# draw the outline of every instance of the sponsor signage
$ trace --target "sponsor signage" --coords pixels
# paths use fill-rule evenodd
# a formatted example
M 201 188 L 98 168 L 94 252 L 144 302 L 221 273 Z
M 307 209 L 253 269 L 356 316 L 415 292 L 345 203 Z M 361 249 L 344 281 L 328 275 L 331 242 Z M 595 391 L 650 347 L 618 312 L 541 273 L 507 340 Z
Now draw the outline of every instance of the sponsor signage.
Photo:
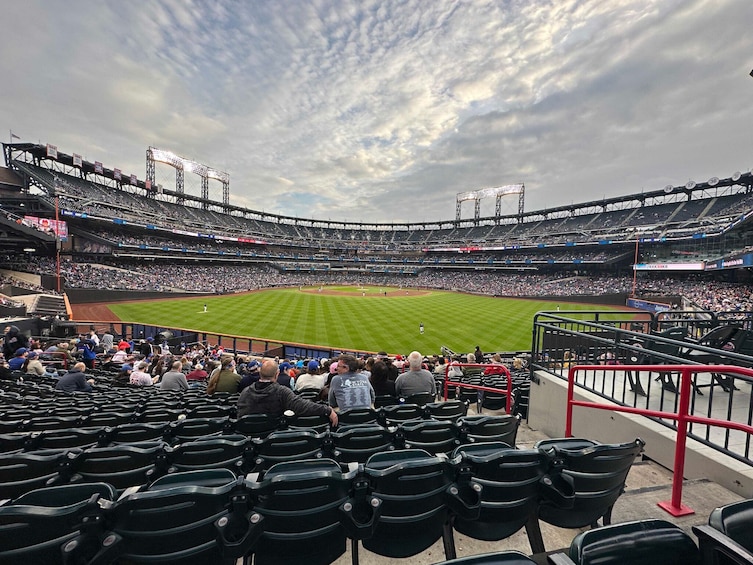
M 634 265 L 634 270 L 639 271 L 703 271 L 705 266 L 704 262 L 691 262 L 683 263 L 680 262 L 676 263 L 639 263 Z

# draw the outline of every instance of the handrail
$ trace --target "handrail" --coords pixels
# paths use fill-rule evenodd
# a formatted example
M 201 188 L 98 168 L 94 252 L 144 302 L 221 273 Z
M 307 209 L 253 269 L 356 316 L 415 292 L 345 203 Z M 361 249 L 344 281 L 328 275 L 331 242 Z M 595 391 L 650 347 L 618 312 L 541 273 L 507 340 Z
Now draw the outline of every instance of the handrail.
M 625 365 L 577 365 L 569 368 L 568 381 L 565 437 L 572 437 L 572 415 L 574 406 L 629 413 L 643 416 L 676 420 L 677 429 L 671 500 L 657 503 L 661 508 L 676 517 L 695 513 L 692 509 L 682 504 L 682 486 L 684 470 L 688 423 L 694 423 L 741 431 L 753 436 L 753 426 L 736 422 L 691 415 L 688 411 L 690 405 L 692 378 L 693 374 L 710 372 L 736 375 L 753 378 L 753 369 L 727 365 L 630 365 L 630 370 L 661 372 L 680 372 L 679 400 L 676 412 L 668 412 L 617 405 L 607 405 L 589 401 L 573 400 L 576 373 L 588 371 L 612 371 L 625 370 Z
M 484 386 L 450 381 L 448 376 L 450 367 L 493 367 L 501 370 L 499 374 L 503 375 L 507 378 L 506 401 L 506 413 L 510 415 L 512 404 L 511 398 L 513 390 L 512 387 L 512 376 L 508 368 L 504 365 L 493 364 L 465 363 L 448 363 L 445 367 L 443 400 L 448 400 L 448 392 L 449 386 L 453 386 L 478 390 L 488 392 L 500 392 L 500 389 Z

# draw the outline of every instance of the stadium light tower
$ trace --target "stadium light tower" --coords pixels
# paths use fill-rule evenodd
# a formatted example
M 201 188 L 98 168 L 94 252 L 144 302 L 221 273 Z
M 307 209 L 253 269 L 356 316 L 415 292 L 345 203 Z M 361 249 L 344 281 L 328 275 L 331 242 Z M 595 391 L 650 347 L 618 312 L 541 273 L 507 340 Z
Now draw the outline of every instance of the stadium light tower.
M 212 168 L 208 166 L 179 156 L 174 153 L 149 146 L 146 153 L 146 179 L 151 182 L 152 186 L 156 186 L 155 174 L 156 170 L 155 163 L 158 162 L 168 164 L 176 169 L 176 183 L 175 190 L 180 195 L 184 194 L 184 176 L 186 171 L 198 175 L 201 179 L 201 198 L 209 201 L 209 179 L 219 180 L 222 184 L 223 189 L 222 202 L 225 206 L 229 206 L 229 174 Z M 179 198 L 179 203 L 183 200 Z
M 456 221 L 461 220 L 461 214 L 462 202 L 470 200 L 475 201 L 474 212 L 474 221 L 477 222 L 480 218 L 480 203 L 483 198 L 492 197 L 496 197 L 495 210 L 496 223 L 501 215 L 501 201 L 502 197 L 510 194 L 518 194 L 518 217 L 521 219 L 524 211 L 524 198 L 525 186 L 521 183 L 496 187 L 492 187 L 466 192 L 458 193 L 456 200 Z

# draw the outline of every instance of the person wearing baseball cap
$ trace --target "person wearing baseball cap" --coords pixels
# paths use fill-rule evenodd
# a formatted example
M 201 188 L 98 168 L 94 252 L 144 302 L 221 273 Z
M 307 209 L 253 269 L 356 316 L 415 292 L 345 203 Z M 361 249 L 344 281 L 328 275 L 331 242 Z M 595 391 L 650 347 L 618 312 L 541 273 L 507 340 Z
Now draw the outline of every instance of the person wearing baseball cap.
M 295 390 L 300 391 L 305 389 L 314 390 L 320 390 L 326 385 L 326 375 L 321 374 L 319 362 L 315 360 L 311 360 L 306 365 L 307 372 L 300 375 L 296 380 Z
M 45 369 L 40 360 L 37 351 L 28 351 L 26 361 L 22 366 L 22 370 L 28 375 L 45 376 Z
M 20 371 L 26 361 L 26 358 L 28 351 L 25 347 L 21 347 L 16 350 L 13 357 L 8 360 L 8 364 L 11 371 Z

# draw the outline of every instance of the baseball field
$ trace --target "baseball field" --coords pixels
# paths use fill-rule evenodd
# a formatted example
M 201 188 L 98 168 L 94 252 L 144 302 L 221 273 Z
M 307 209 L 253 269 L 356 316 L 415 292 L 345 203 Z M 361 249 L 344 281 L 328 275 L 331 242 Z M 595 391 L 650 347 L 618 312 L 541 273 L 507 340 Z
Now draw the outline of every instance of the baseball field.
M 384 350 L 394 353 L 418 350 L 424 353 L 438 353 L 443 345 L 457 352 L 471 352 L 478 345 L 484 351 L 528 350 L 531 346 L 533 316 L 540 311 L 610 310 L 615 307 L 482 296 L 453 292 L 407 288 L 343 286 L 326 286 L 277 289 L 230 295 L 110 304 L 109 309 L 123 321 L 304 344 L 371 351 Z

